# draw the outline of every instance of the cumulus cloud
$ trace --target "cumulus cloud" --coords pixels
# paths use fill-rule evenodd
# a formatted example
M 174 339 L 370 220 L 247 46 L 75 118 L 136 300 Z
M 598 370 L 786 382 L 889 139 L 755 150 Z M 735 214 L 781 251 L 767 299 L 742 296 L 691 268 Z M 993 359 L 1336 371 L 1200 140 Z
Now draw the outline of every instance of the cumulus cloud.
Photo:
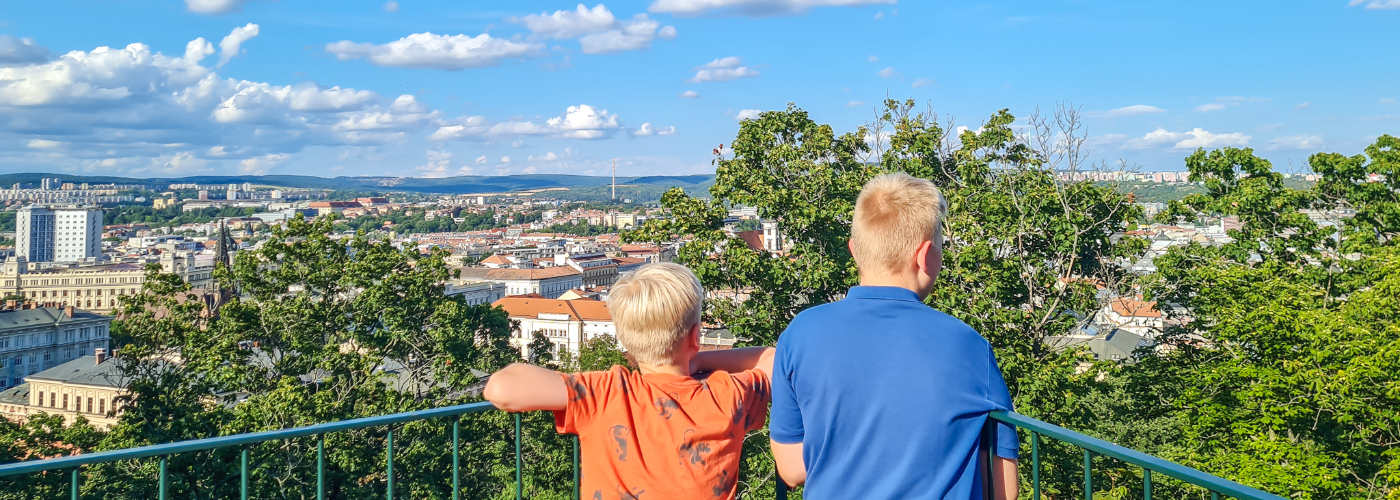
M 1208 104 L 1200 105 L 1193 108 L 1196 112 L 1207 112 L 1221 110 L 1226 109 L 1228 106 L 1222 103 L 1210 103 Z
M 602 54 L 647 49 L 656 38 L 669 40 L 675 38 L 677 31 L 673 26 L 662 26 L 658 21 L 650 19 L 646 14 L 636 14 L 631 20 L 620 21 L 601 3 L 590 9 L 581 3 L 573 11 L 566 10 L 507 18 L 508 22 L 524 24 L 537 38 L 568 39 L 578 38 L 583 52 L 590 54 Z
M 1301 103 L 1294 106 L 1295 109 L 1302 109 L 1310 107 L 1310 101 L 1306 101 Z
M 48 61 L 50 57 L 50 51 L 30 38 L 20 38 L 7 34 L 0 34 L 0 67 L 12 65 L 17 65 L 39 63 Z
M 447 70 L 494 66 L 501 64 L 503 60 L 536 57 L 542 54 L 543 44 L 535 42 L 500 39 L 484 33 L 473 37 L 465 35 L 440 35 L 428 32 L 410 35 L 389 43 L 378 45 L 345 40 L 329 44 L 324 49 L 341 60 L 366 59 L 373 64 L 381 66 L 413 68 L 431 68 Z
M 759 72 L 743 65 L 742 58 L 735 56 L 716 59 L 696 68 L 697 73 L 688 81 L 692 83 L 715 82 L 723 82 L 748 77 L 759 77 Z
M 742 121 L 746 119 L 757 119 L 761 113 L 760 110 L 754 109 L 745 109 L 738 112 L 735 116 L 734 120 L 738 122 Z
M 1325 144 L 1320 136 L 1314 135 L 1299 134 L 1295 135 L 1278 137 L 1269 141 L 1265 147 L 1268 150 L 1311 150 L 1316 151 L 1325 148 Z
M 696 99 L 701 97 L 700 94 L 692 90 L 688 90 L 678 95 L 678 97 L 690 99 Z
M 1379 100 L 1380 105 L 1381 104 L 1393 104 L 1397 102 L 1398 101 L 1394 98 L 1383 98 Z
M 816 7 L 837 6 L 854 6 L 884 4 L 894 4 L 896 0 L 655 0 L 648 8 L 649 12 L 668 13 L 681 16 L 718 15 L 770 16 L 799 14 Z
M 1138 104 L 1104 111 L 1094 112 L 1090 115 L 1109 119 L 1147 114 L 1160 113 L 1166 111 L 1154 106 Z
M 899 78 L 903 75 L 892 67 L 888 67 L 876 73 L 882 78 L 888 79 L 889 78 Z
M 399 11 L 400 5 L 395 0 L 390 0 L 385 3 L 383 7 L 384 11 L 389 12 L 395 12 Z
M 1395 9 L 1400 9 L 1400 0 L 1351 0 L 1348 5 L 1349 7 L 1364 4 L 1366 9 L 1382 9 L 1386 10 Z
M 844 105 L 847 107 L 853 107 L 860 106 L 866 104 L 862 101 L 854 100 L 850 100 Z
M 1190 131 L 1184 132 L 1172 132 L 1159 128 L 1146 134 L 1142 137 L 1127 140 L 1122 147 L 1128 149 L 1141 149 L 1167 147 L 1174 149 L 1185 149 L 1231 147 L 1239 147 L 1248 146 L 1252 137 L 1239 132 L 1220 134 L 1212 133 L 1198 127 Z
M 10 153 L 21 156 L 45 150 L 44 161 L 61 168 L 96 169 L 133 174 L 192 173 L 223 166 L 263 172 L 310 145 L 371 145 L 400 141 L 440 120 L 440 112 L 427 109 L 410 94 L 388 101 L 374 92 L 307 82 L 289 85 L 222 78 L 200 62 L 216 52 L 213 44 L 199 37 L 187 43 L 183 54 L 172 56 L 157 52 L 138 42 L 122 48 L 99 47 L 90 51 L 73 51 L 49 61 L 0 68 L 0 138 L 17 137 L 22 141 L 0 141 L 0 155 L 6 143 L 22 145 Z
M 250 23 L 242 27 L 234 28 L 229 35 L 222 39 L 219 44 L 220 54 L 220 60 L 219 67 L 225 64 L 232 58 L 238 55 L 240 50 L 241 44 L 255 37 L 259 34 L 259 25 Z
M 453 155 L 450 151 L 431 149 L 426 152 L 427 162 L 423 165 L 414 168 L 421 172 L 423 177 L 434 178 L 446 177 L 453 174 L 449 171 Z
M 196 13 L 210 15 L 219 15 L 234 12 L 241 11 L 242 5 L 251 0 L 185 0 L 188 11 Z
M 470 116 L 448 121 L 429 136 L 429 140 L 453 140 L 484 141 L 496 138 L 526 136 L 541 136 L 559 138 L 590 139 L 602 139 L 612 135 L 621 128 L 617 115 L 608 113 L 606 109 L 597 109 L 590 105 L 583 104 L 568 107 L 563 116 L 551 118 L 542 123 L 536 123 L 532 121 L 513 121 L 493 122 L 483 116 Z
M 654 136 L 652 135 L 661 136 L 674 135 L 676 132 L 675 126 L 671 126 L 664 129 L 658 128 L 649 123 L 643 123 L 637 130 L 632 133 L 633 136 L 641 137 Z
M 937 83 L 931 79 L 923 79 L 921 78 L 916 80 L 910 85 L 914 88 L 918 88 L 930 85 Z
M 265 175 L 273 167 L 290 158 L 290 155 L 283 153 L 277 153 L 245 159 L 240 162 L 240 167 L 239 172 L 243 175 Z

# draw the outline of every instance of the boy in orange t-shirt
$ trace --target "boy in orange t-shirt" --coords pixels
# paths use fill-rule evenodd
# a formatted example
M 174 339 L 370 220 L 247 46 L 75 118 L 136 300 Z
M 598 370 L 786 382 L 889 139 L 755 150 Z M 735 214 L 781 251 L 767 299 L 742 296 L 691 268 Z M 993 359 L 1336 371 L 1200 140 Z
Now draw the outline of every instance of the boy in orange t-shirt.
M 676 263 L 648 264 L 613 284 L 608 306 L 615 322 L 618 340 L 638 364 L 635 373 L 615 365 L 609 371 L 563 374 L 527 364 L 515 363 L 491 375 L 483 395 L 497 407 L 506 411 L 553 410 L 558 432 L 580 435 L 582 498 L 595 500 L 680 499 L 733 499 L 736 493 L 737 475 L 745 432 L 763 428 L 769 401 L 774 349 L 765 347 L 700 352 L 699 337 L 704 291 L 692 271 Z

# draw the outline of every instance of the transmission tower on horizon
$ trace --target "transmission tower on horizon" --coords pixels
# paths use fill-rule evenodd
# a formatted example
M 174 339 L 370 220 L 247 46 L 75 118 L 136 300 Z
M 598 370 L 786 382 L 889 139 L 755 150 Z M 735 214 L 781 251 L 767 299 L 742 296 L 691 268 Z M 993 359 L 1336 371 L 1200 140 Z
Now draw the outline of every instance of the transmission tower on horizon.
M 612 186 L 611 190 L 612 200 L 616 202 L 616 160 L 614 157 L 612 160 Z

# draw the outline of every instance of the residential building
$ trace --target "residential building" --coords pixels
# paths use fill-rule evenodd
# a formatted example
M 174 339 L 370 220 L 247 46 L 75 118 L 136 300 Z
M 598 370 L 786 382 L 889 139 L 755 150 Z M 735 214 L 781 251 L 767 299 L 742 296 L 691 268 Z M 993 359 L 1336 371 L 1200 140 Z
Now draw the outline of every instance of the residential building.
M 97 349 L 108 348 L 111 317 L 71 307 L 42 307 L 32 302 L 17 304 L 11 301 L 0 312 L 0 389 L 20 385 L 26 377 L 81 356 L 90 355 Z
M 319 217 L 333 213 L 339 213 L 351 208 L 361 208 L 361 204 L 356 202 L 332 201 L 324 202 L 312 202 L 308 204 L 308 208 L 316 210 Z
M 104 430 L 109 429 L 117 423 L 119 410 L 115 400 L 126 393 L 120 362 L 107 359 L 105 349 L 97 349 L 93 355 L 83 356 L 30 376 L 26 383 L 0 394 L 0 413 L 13 420 L 22 421 L 32 414 L 43 413 L 62 416 L 70 424 L 79 416 L 86 418 L 94 427 Z
M 500 283 L 477 278 L 460 278 L 449 281 L 446 285 L 444 294 L 449 296 L 460 295 L 465 299 L 468 305 L 490 304 L 505 297 L 507 287 Z
M 1120 297 L 1110 301 L 1099 313 L 1100 322 L 1111 327 L 1121 329 L 1154 340 L 1162 331 L 1165 325 L 1163 315 L 1157 307 L 1157 302 L 1146 302 L 1136 298 L 1126 297 Z
M 768 251 L 774 253 L 783 251 L 782 236 L 779 230 L 777 222 L 769 221 L 761 222 L 763 248 Z
M 66 207 L 31 205 L 20 209 L 16 216 L 16 254 L 32 262 L 79 262 L 96 260 L 102 256 L 101 237 L 103 225 L 103 212 L 101 208 L 70 206 Z
M 613 259 L 600 252 L 573 254 L 560 253 L 555 255 L 552 263 L 557 266 L 569 266 L 580 271 L 583 275 L 583 286 L 588 287 L 610 286 L 616 281 L 618 265 Z
M 537 294 L 551 299 L 556 298 L 571 289 L 583 286 L 583 274 L 577 269 L 567 266 L 538 269 L 490 269 L 483 278 L 506 285 L 506 295 L 518 295 Z
M 145 263 L 128 263 L 60 266 L 32 269 L 19 256 L 0 265 L 0 296 L 19 295 L 30 301 L 76 307 L 97 312 L 110 312 L 116 307 L 121 296 L 138 293 L 145 279 Z M 203 289 L 212 287 L 213 256 L 182 252 L 167 252 L 157 261 L 165 271 L 179 275 L 194 287 Z
M 528 297 L 507 297 L 497 301 L 493 305 L 505 309 L 513 321 L 518 321 L 519 328 L 512 333 L 511 344 L 520 350 L 524 356 L 529 357 L 528 346 L 537 332 L 552 342 L 553 355 L 567 351 L 576 355 L 583 343 L 602 335 L 616 335 L 615 325 L 607 308 L 607 302 L 588 299 L 563 300 Z

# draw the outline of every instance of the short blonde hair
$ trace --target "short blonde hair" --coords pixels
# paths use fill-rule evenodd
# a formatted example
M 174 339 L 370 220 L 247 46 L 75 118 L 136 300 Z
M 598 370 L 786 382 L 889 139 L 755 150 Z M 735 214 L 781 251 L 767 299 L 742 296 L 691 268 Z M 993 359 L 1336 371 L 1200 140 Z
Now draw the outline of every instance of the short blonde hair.
M 946 201 L 936 186 L 930 181 L 898 172 L 879 175 L 866 183 L 859 195 L 855 206 L 850 240 L 854 258 L 861 273 L 895 273 L 909 261 L 920 244 L 925 241 L 941 244 L 936 238 L 947 211 Z
M 684 266 L 672 263 L 654 263 L 642 266 L 632 274 L 622 277 L 613 285 L 608 298 L 609 309 L 615 323 L 618 341 L 639 363 L 656 364 L 668 364 L 672 362 L 677 348 L 701 318 L 704 293 L 699 280 L 693 272 Z

